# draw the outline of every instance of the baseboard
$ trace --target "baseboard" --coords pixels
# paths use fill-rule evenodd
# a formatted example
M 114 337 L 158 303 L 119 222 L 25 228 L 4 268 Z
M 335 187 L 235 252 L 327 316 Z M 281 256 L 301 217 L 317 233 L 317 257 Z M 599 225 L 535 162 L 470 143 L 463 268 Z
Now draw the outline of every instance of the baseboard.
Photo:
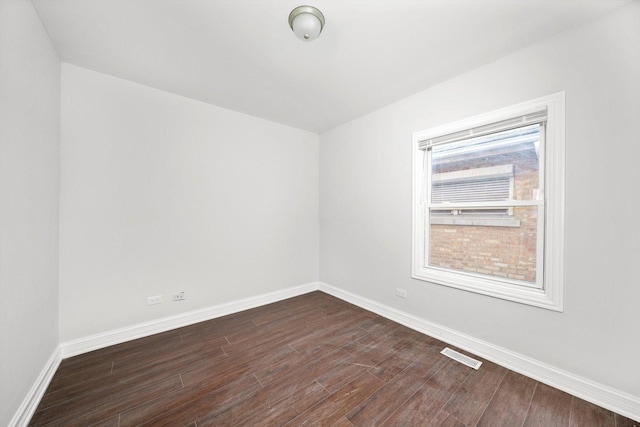
M 40 373 L 38 377 L 12 419 L 9 423 L 8 427 L 20 427 L 27 426 L 36 410 L 39 403 L 54 375 L 62 359 L 60 346 L 57 346 Z
M 622 392 L 546 364 L 541 362 L 462 333 L 428 321 L 377 302 L 343 290 L 325 283 L 319 283 L 319 290 L 370 311 L 415 330 L 465 350 L 524 375 L 556 388 L 634 420 L 640 420 L 640 398 Z
M 317 290 L 320 283 L 314 282 L 299 286 L 276 291 L 270 293 L 209 307 L 126 327 L 66 342 L 61 344 L 62 358 L 66 358 L 124 342 L 204 321 L 250 309 Z

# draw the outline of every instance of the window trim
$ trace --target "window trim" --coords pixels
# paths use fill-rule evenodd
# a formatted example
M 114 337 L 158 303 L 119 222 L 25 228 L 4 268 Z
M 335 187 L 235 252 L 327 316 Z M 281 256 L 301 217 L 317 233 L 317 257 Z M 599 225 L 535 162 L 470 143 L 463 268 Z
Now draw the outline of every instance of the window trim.
M 412 278 L 555 311 L 563 311 L 564 245 L 564 186 L 565 144 L 565 95 L 563 91 L 550 95 L 444 125 L 413 133 L 412 154 L 413 183 L 412 196 Z M 423 173 L 426 154 L 424 149 L 427 144 L 440 144 L 452 139 L 462 139 L 477 129 L 490 133 L 498 126 L 510 125 L 515 117 L 534 118 L 546 108 L 547 118 L 544 135 L 545 141 L 539 145 L 545 152 L 540 167 L 544 178 L 542 195 L 544 204 L 543 212 L 538 212 L 545 217 L 543 228 L 538 233 L 538 244 L 543 245 L 543 257 L 538 257 L 538 271 L 542 271 L 542 287 L 525 286 L 497 278 L 427 266 L 425 265 L 427 216 L 424 210 L 424 188 L 426 177 Z M 516 202 L 509 202 L 509 206 L 518 206 Z

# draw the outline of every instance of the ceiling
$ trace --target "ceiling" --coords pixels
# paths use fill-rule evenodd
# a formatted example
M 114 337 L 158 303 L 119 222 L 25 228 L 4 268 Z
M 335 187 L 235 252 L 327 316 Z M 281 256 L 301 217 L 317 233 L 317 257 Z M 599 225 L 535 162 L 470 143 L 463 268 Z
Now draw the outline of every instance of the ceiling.
M 287 19 L 291 9 L 305 2 L 298 0 L 32 0 L 57 50 L 62 61 L 247 114 L 318 133 L 325 131 L 447 79 L 482 65 L 539 40 L 608 12 L 631 0 L 312 0 L 311 4 L 319 8 L 326 17 L 326 26 L 318 40 L 306 43 L 297 39 L 289 28 Z

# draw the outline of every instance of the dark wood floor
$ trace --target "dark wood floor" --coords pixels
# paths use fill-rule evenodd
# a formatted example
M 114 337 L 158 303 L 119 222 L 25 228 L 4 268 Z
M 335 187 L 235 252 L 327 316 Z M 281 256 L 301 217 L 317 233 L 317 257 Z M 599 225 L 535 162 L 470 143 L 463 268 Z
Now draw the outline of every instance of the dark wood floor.
M 439 354 L 446 344 L 320 292 L 314 292 L 303 296 L 92 352 L 62 361 L 30 424 L 34 426 L 284 426 L 414 426 L 586 426 L 611 427 L 636 426 L 633 421 L 487 361 L 476 371 Z

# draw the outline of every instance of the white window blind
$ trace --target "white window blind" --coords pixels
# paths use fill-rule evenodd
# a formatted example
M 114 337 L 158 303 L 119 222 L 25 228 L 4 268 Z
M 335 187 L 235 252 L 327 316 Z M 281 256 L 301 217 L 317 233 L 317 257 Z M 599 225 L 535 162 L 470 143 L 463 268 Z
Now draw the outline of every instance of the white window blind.
M 497 122 L 479 126 L 431 138 L 419 139 L 419 149 L 424 150 L 433 146 L 443 144 L 450 143 L 473 137 L 476 137 L 529 125 L 543 123 L 547 121 L 547 109 L 545 108 L 530 112 L 526 114 L 514 117 Z

